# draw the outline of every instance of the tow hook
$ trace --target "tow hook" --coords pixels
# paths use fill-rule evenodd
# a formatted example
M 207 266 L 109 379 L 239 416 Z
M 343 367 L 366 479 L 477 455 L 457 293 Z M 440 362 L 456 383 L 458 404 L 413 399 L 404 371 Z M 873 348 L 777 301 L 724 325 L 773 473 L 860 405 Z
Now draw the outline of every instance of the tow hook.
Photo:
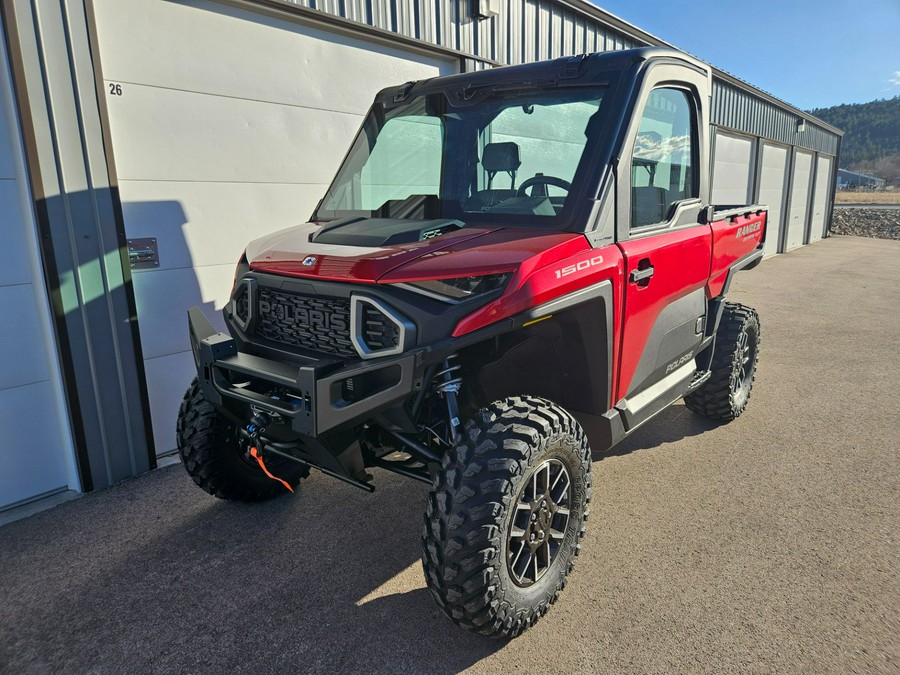
M 262 454 L 262 449 L 263 445 L 260 439 L 260 434 L 264 432 L 267 425 L 271 422 L 271 418 L 264 413 L 258 413 L 250 419 L 250 423 L 247 426 L 240 429 L 241 436 L 247 441 L 248 450 L 247 453 L 249 457 L 256 461 L 260 468 L 268 478 L 279 482 L 289 491 L 293 493 L 294 491 L 290 484 L 286 481 L 272 474 L 265 465 Z

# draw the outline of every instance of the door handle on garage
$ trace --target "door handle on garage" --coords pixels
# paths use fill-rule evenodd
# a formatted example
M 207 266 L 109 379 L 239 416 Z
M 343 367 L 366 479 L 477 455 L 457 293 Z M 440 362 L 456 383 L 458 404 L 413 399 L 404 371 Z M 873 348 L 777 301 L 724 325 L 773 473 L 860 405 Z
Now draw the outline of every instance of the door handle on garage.
M 636 283 L 649 281 L 650 278 L 654 275 L 655 271 L 654 266 L 649 265 L 644 268 L 632 270 L 629 279 L 631 283 Z

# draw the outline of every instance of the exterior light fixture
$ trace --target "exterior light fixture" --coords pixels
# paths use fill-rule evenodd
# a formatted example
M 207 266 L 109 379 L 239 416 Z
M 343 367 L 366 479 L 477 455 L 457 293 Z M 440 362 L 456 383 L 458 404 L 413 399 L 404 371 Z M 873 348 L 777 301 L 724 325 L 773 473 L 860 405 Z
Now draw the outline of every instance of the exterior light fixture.
M 474 5 L 473 12 L 474 16 L 481 20 L 487 19 L 500 15 L 500 4 L 501 0 L 473 0 Z

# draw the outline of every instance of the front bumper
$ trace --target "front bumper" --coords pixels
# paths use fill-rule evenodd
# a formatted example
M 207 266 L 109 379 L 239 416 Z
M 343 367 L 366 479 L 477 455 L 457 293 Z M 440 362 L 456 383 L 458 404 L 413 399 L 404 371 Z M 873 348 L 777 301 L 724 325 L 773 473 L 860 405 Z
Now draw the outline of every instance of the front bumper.
M 347 365 L 333 358 L 305 360 L 298 364 L 278 361 L 238 351 L 237 343 L 231 336 L 216 331 L 197 306 L 188 311 L 190 339 L 201 387 L 208 402 L 233 414 L 243 411 L 262 411 L 281 417 L 292 431 L 303 436 L 317 438 L 326 433 L 349 428 L 404 400 L 416 389 L 416 351 Z

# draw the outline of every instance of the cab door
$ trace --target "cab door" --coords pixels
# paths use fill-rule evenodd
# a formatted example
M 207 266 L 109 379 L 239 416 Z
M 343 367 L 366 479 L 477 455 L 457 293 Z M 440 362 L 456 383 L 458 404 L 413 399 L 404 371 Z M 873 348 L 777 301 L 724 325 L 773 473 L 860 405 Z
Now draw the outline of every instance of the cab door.
M 703 339 L 707 306 L 706 287 L 710 272 L 712 239 L 710 226 L 699 223 L 703 204 L 701 194 L 700 139 L 697 131 L 703 128 L 699 94 L 681 82 L 648 83 L 620 157 L 618 194 L 620 206 L 617 228 L 618 244 L 625 258 L 624 316 L 616 394 L 627 427 L 632 428 L 683 394 L 696 371 L 694 358 Z

